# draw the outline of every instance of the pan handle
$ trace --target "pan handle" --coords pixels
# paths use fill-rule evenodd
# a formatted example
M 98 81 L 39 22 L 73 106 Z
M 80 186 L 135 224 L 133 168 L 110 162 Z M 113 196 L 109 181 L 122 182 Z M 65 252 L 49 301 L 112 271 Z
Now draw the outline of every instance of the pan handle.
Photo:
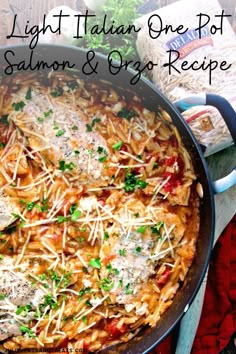
M 174 104 L 179 111 L 182 112 L 194 106 L 203 105 L 208 105 L 213 106 L 218 109 L 222 116 L 230 132 L 233 139 L 235 146 L 236 144 L 236 113 L 230 103 L 226 99 L 219 95 L 213 94 L 194 94 L 196 95 L 186 97 L 186 98 L 175 101 Z M 228 175 L 214 182 L 213 183 L 213 187 L 214 193 L 220 193 L 228 189 L 236 184 L 236 166 L 232 172 Z

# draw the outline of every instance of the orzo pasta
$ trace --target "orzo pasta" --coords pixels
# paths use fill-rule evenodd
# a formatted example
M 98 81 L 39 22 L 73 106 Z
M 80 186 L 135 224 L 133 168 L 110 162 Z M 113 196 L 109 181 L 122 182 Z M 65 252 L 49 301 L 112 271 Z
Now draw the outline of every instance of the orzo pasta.
M 118 341 L 126 342 L 145 325 L 155 326 L 170 305 L 193 260 L 198 232 L 199 222 L 195 175 L 190 157 L 168 115 L 160 106 L 155 114 L 145 108 L 140 98 L 127 92 L 121 95 L 108 84 L 85 82 L 75 75 L 55 72 L 48 77 L 30 74 L 16 75 L 1 81 L 0 157 L 0 342 L 4 348 L 13 350 L 25 348 L 65 348 L 97 351 Z

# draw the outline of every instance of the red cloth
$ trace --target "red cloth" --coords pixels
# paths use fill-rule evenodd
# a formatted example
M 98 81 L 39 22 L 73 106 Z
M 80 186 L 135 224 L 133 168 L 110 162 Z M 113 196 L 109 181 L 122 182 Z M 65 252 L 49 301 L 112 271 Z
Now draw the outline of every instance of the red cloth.
M 211 259 L 208 279 L 202 314 L 192 350 L 192 354 L 217 354 L 225 348 L 230 340 L 236 329 L 236 215 L 229 225 L 228 225 L 219 239 L 214 249 Z
M 215 246 L 211 259 L 205 296 L 202 313 L 191 354 L 217 354 L 225 348 L 229 342 L 231 337 L 236 330 L 236 214 L 230 223 L 223 232 Z M 171 354 L 175 352 L 173 346 L 175 342 L 175 334 L 174 330 L 168 337 L 155 348 L 155 354 Z

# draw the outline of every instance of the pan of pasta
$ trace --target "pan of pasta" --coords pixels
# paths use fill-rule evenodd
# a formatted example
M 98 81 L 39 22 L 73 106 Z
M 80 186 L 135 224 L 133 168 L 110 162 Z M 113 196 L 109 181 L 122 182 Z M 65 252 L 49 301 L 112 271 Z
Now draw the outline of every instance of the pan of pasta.
M 173 327 L 188 308 L 203 278 L 210 254 L 214 224 L 214 209 L 212 188 L 201 150 L 179 113 L 159 91 L 143 79 L 136 85 L 131 86 L 129 82 L 133 71 L 122 71 L 117 77 L 108 72 L 104 57 L 97 56 L 100 67 L 99 74 L 85 75 L 79 70 L 60 70 L 19 71 L 6 76 L 2 71 L 0 90 L 0 344 L 2 352 L 15 351 L 23 352 L 36 351 L 52 352 L 67 351 L 74 352 L 145 353 L 152 349 Z M 36 59 L 58 60 L 67 57 L 83 63 L 86 53 L 80 49 L 55 46 L 39 46 L 34 53 Z M 29 49 L 24 46 L 14 48 L 15 56 L 23 60 L 30 55 Z

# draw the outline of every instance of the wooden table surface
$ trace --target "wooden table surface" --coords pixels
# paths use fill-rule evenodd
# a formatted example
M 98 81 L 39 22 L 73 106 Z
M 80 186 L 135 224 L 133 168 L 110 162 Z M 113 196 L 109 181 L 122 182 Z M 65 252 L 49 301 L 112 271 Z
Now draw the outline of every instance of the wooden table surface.
M 25 42 L 23 39 L 15 39 L 6 40 L 6 36 L 10 33 L 12 26 L 12 22 L 15 14 L 18 14 L 17 21 L 17 26 L 19 30 L 24 28 L 27 20 L 29 20 L 29 24 L 36 24 L 40 23 L 42 19 L 44 14 L 46 14 L 53 8 L 60 5 L 66 5 L 74 9 L 84 10 L 85 8 L 83 0 L 0 0 L 0 46 L 10 45 L 12 44 Z M 219 0 L 220 4 L 224 8 L 226 13 L 232 15 L 230 21 L 236 33 L 236 0 Z M 174 2 L 177 0 L 156 0 L 157 6 L 161 7 Z M 192 1 L 190 0 L 189 5 Z

